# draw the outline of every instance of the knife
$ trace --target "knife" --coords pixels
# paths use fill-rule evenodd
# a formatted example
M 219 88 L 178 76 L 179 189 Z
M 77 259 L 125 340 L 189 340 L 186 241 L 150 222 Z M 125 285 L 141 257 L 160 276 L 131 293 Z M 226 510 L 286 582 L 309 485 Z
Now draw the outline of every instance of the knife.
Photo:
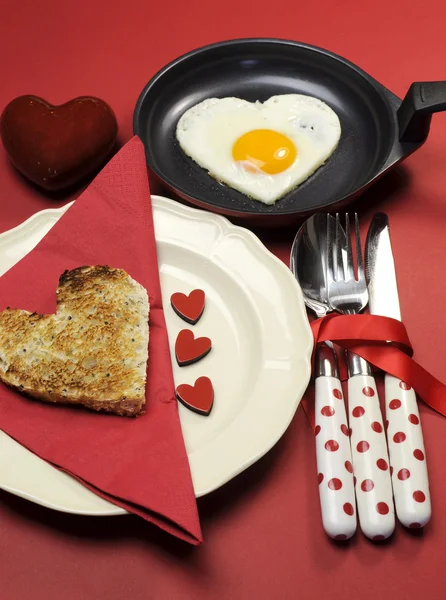
M 431 506 L 428 476 L 421 422 L 415 392 L 408 384 L 389 374 L 385 374 L 385 408 L 387 424 L 387 437 L 393 489 L 397 518 L 405 527 L 416 528 L 425 526 L 431 518 Z M 401 316 L 394 261 L 390 238 L 388 216 L 383 213 L 377 213 L 373 218 L 367 235 L 365 251 L 366 274 L 368 285 L 370 313 L 388 317 L 401 321 Z

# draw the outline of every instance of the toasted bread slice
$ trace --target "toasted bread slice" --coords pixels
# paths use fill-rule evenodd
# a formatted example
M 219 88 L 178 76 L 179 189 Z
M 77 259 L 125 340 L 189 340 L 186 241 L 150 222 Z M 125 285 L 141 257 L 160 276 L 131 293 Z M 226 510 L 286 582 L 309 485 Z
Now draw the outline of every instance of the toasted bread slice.
M 85 266 L 62 273 L 57 290 L 57 311 L 55 315 L 45 315 L 7 308 L 0 313 L 0 380 L 25 394 L 47 402 L 83 405 L 91 409 L 129 416 L 140 414 L 144 407 L 149 335 L 149 302 L 146 290 L 123 270 L 102 266 Z

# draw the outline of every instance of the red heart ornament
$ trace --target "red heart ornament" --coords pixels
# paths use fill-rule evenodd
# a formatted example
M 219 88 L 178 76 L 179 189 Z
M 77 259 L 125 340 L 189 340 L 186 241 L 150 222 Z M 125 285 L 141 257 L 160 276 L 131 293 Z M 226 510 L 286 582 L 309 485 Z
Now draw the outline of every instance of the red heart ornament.
M 188 295 L 178 292 L 171 295 L 171 304 L 173 309 L 182 319 L 191 324 L 196 324 L 201 317 L 203 313 L 205 305 L 205 294 L 203 290 L 199 289 L 195 289 Z
M 179 385 L 176 389 L 176 394 L 179 401 L 185 406 L 196 413 L 207 416 L 209 415 L 213 407 L 214 393 L 212 382 L 208 377 L 202 376 L 196 380 L 194 385 L 184 384 Z
M 14 99 L 5 108 L 0 118 L 0 135 L 6 151 L 15 167 L 29 179 L 46 190 L 58 190 L 77 183 L 93 172 L 106 161 L 116 142 L 118 127 L 114 113 L 108 104 L 98 98 L 87 96 L 79 97 L 59 106 L 53 106 L 38 96 L 26 95 Z
M 206 337 L 201 337 L 195 338 L 194 334 L 191 330 L 183 329 L 178 334 L 175 345 L 175 354 L 179 366 L 185 366 L 196 362 L 209 353 L 212 347 L 212 343 L 210 339 Z

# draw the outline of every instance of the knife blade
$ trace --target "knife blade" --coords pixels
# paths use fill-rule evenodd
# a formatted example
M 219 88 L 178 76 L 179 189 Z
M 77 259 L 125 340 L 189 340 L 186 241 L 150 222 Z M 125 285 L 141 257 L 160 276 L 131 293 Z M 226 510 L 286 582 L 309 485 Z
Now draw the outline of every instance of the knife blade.
M 365 258 L 366 275 L 368 283 L 369 301 L 369 309 L 372 314 L 390 317 L 401 321 L 401 316 L 399 298 L 394 261 L 390 238 L 388 216 L 383 213 L 377 213 L 372 219 L 366 239 Z
M 393 469 L 392 482 L 397 517 L 404 526 L 413 528 L 425 526 L 431 517 L 431 506 L 428 476 L 423 436 L 415 391 L 406 383 L 386 373 L 385 378 L 385 407 L 387 423 L 387 435 L 390 465 Z M 366 276 L 368 283 L 370 313 L 393 318 L 401 321 L 401 315 L 394 259 L 392 250 L 388 217 L 383 213 L 377 213 L 372 219 L 366 239 L 365 256 Z

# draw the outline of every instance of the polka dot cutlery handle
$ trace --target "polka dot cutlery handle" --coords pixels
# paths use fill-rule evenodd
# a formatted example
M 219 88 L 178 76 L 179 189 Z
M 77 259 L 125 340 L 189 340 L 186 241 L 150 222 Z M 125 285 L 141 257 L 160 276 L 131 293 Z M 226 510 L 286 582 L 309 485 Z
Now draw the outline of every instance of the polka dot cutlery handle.
M 357 523 L 352 468 L 352 461 L 345 405 L 340 382 L 336 377 L 328 376 L 320 376 L 315 379 L 315 415 L 316 453 L 320 501 L 323 525 L 325 531 L 331 538 L 341 540 L 349 539 L 356 531 Z
M 374 378 L 369 375 L 360 374 L 349 377 L 348 386 L 349 421 L 351 434 L 351 442 L 356 498 L 360 528 L 366 537 L 376 540 L 388 538 L 394 531 L 395 519 L 387 445 L 380 406 Z
M 404 382 L 386 373 L 385 378 L 385 395 L 386 403 L 387 435 L 396 512 L 398 520 L 407 527 L 414 528 L 424 527 L 431 518 L 431 506 L 428 476 L 422 430 L 415 391 Z

